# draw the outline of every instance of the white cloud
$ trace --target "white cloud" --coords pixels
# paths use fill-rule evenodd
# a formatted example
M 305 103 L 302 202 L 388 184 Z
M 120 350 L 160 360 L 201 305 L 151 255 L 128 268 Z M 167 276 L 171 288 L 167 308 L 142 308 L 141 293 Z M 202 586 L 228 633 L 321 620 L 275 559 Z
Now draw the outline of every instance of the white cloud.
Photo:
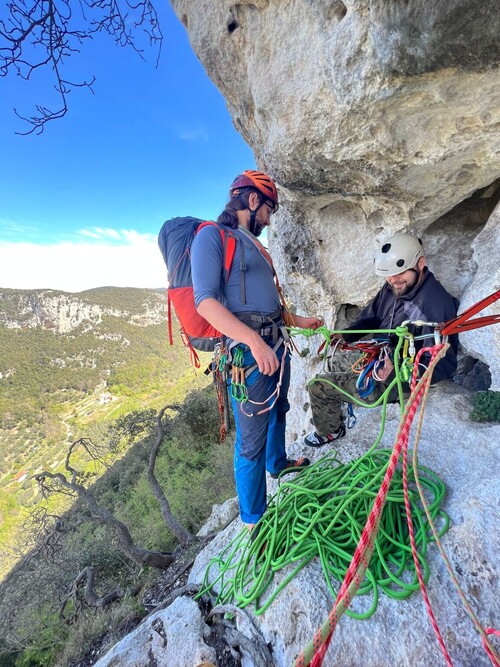
M 110 240 L 73 242 L 61 242 L 49 245 L 39 245 L 31 243 L 17 243 L 0 241 L 0 288 L 29 289 L 47 288 L 75 292 L 102 286 L 141 287 L 157 288 L 167 286 L 167 272 L 156 241 L 156 236 L 152 234 L 141 234 L 133 230 L 121 231 L 122 244 L 108 242 Z M 107 239 L 115 237 L 104 234 Z M 92 236 L 94 240 L 100 237 Z
M 209 139 L 208 133 L 205 127 L 201 126 L 196 127 L 179 127 L 177 131 L 180 139 L 184 141 L 196 141 L 200 140 L 206 143 Z
M 40 231 L 37 227 L 24 224 L 10 218 L 4 218 L 0 217 L 0 233 L 5 234 L 23 234 L 25 238 L 27 234 L 31 235 L 40 233 Z
M 110 228 L 93 227 L 79 230 L 78 234 L 92 239 L 104 241 L 120 241 L 128 243 L 131 242 L 138 242 L 142 239 L 146 239 L 151 240 L 154 235 L 142 234 L 134 230 L 118 229 Z

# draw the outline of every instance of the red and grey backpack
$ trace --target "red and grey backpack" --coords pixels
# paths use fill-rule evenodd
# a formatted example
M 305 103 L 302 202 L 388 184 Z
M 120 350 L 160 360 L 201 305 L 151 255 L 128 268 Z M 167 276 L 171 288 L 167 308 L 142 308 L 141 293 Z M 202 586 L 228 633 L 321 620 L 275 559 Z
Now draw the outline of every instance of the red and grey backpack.
M 228 280 L 236 248 L 236 239 L 229 228 L 210 221 L 204 221 L 191 217 L 178 217 L 166 221 L 161 228 L 158 238 L 159 246 L 168 271 L 169 285 L 167 290 L 169 342 L 173 344 L 171 307 L 173 306 L 181 328 L 181 334 L 184 344 L 189 348 L 194 366 L 199 367 L 200 363 L 195 350 L 206 351 L 213 351 L 215 344 L 221 339 L 221 333 L 216 329 L 204 318 L 196 310 L 192 280 L 190 251 L 192 243 L 198 231 L 206 225 L 216 226 L 220 232 L 223 249 L 225 282 Z

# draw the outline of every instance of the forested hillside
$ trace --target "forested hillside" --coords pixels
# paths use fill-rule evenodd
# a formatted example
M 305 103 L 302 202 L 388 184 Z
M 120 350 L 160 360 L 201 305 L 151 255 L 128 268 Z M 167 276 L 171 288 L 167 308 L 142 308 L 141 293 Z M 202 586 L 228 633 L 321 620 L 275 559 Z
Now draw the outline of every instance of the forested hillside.
M 195 373 L 177 334 L 175 346 L 169 347 L 166 320 L 166 300 L 162 291 L 138 289 L 102 288 L 76 294 L 45 290 L 30 291 L 0 290 L 0 470 L 0 578 L 20 554 L 16 548 L 20 527 L 30 511 L 39 505 L 40 496 L 32 479 L 34 474 L 44 469 L 55 472 L 61 470 L 70 443 L 84 436 L 99 442 L 106 438 L 109 427 L 119 418 L 137 410 L 158 409 L 164 404 L 182 401 L 187 392 L 209 382 L 203 373 Z M 80 464 L 93 467 L 84 456 Z M 77 451 L 76 462 L 83 455 Z
M 0 584 L 0 667 L 89 667 L 114 643 L 130 630 L 173 589 L 177 588 L 185 571 L 203 542 L 193 537 L 209 515 L 213 504 L 222 502 L 234 495 L 231 444 L 219 444 L 219 419 L 215 395 L 211 387 L 189 392 L 183 403 L 163 417 L 161 436 L 158 432 L 158 417 L 154 410 L 136 411 L 120 418 L 108 426 L 105 439 L 93 449 L 85 439 L 73 453 L 87 453 L 86 461 L 72 456 L 66 469 L 62 468 L 57 478 L 47 476 L 40 480 L 47 494 L 47 501 L 37 507 L 23 527 L 23 538 L 31 548 Z M 152 476 L 156 480 L 173 516 L 187 536 L 182 541 L 167 527 L 164 509 L 151 484 Z M 71 498 L 71 507 L 66 512 L 56 509 L 62 493 Z M 124 456 L 109 466 L 109 454 L 124 452 Z M 60 483 L 64 479 L 72 485 L 71 491 Z M 131 543 L 123 545 L 125 532 Z M 97 480 L 90 472 L 102 473 Z

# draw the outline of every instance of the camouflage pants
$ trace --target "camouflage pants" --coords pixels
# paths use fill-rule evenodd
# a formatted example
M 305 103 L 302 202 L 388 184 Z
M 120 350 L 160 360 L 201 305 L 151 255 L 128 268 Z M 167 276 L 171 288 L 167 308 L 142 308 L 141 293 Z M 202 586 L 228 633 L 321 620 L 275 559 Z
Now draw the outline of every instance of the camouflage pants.
M 332 382 L 352 396 L 359 397 L 356 385 L 358 377 L 352 370 L 352 365 L 359 356 L 355 353 L 341 354 L 334 355 L 329 364 L 330 372 L 317 375 L 308 383 L 308 388 L 310 399 L 314 425 L 317 433 L 324 436 L 337 431 L 344 421 L 342 406 L 342 402 L 349 403 L 355 403 L 328 383 Z M 373 392 L 362 400 L 367 403 L 373 403 L 381 396 L 394 376 L 390 375 L 385 383 L 376 381 Z M 393 389 L 389 397 L 389 402 L 397 401 L 397 392 Z

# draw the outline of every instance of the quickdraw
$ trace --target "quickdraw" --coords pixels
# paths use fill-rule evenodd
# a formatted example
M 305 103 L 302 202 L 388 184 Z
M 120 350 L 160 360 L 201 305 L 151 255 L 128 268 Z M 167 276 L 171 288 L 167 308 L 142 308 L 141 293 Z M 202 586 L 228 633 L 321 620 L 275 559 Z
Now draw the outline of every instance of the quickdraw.
M 234 348 L 231 371 L 231 395 L 233 399 L 240 403 L 246 402 L 248 399 L 248 390 L 245 383 L 245 369 L 243 366 L 243 350 L 239 347 Z
M 223 345 L 219 343 L 215 346 L 213 359 L 206 372 L 208 374 L 211 370 L 213 374 L 213 379 L 217 396 L 220 419 L 220 443 L 224 443 L 230 428 L 230 420 L 228 394 L 228 387 L 227 382 L 228 378 L 227 371 L 228 367 L 227 360 L 227 354 Z
M 332 338 L 328 346 L 326 346 L 326 341 L 319 347 L 318 354 L 322 353 L 324 362 L 323 366 L 325 371 L 329 372 L 332 359 L 338 350 L 361 352 L 361 356 L 352 364 L 350 371 L 359 376 L 357 382 L 357 389 L 361 398 L 366 398 L 374 391 L 375 381 L 385 381 L 394 369 L 390 356 L 390 346 L 388 340 L 361 341 L 357 343 L 347 343 L 337 338 Z M 410 340 L 406 341 L 403 357 L 405 369 L 403 380 L 408 381 L 410 376 L 413 363 L 413 356 L 408 354 L 408 350 L 414 350 L 413 338 L 408 334 Z

